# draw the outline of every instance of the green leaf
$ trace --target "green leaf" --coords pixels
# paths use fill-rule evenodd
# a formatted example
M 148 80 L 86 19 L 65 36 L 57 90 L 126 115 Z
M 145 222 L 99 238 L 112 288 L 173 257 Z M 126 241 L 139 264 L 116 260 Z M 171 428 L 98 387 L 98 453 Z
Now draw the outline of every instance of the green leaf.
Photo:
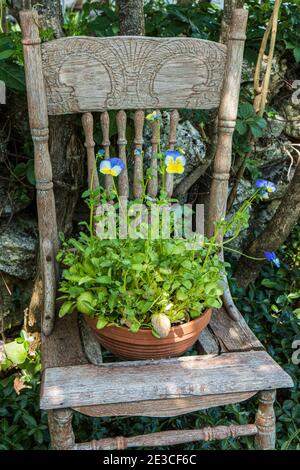
M 300 47 L 295 47 L 293 51 L 294 57 L 297 63 L 299 63 L 300 61 Z
M 266 278 L 262 280 L 261 285 L 262 285 L 269 288 L 273 288 L 277 286 L 277 282 L 275 281 L 273 281 L 269 279 Z
M 254 116 L 255 114 L 255 112 L 252 104 L 251 104 L 247 102 L 246 103 L 242 103 L 239 108 L 238 115 L 243 119 L 249 119 L 249 118 Z
M 25 79 L 24 72 L 23 68 L 13 63 L 1 62 L 0 67 L 0 80 L 4 81 L 7 87 L 14 90 L 23 92 L 25 89 Z
M 34 160 L 32 159 L 33 160 L 29 160 L 27 164 L 26 173 L 27 180 L 28 180 L 30 184 L 35 185 L 36 181 L 35 179 L 34 164 Z
M 236 122 L 236 126 L 235 128 L 237 132 L 241 135 L 244 135 L 247 131 L 247 126 L 244 122 L 239 119 Z
M 4 347 L 5 352 L 7 357 L 13 364 L 18 365 L 24 363 L 27 357 L 27 352 L 25 348 L 23 342 L 22 344 L 18 343 L 14 340 L 13 342 L 5 344 Z
M 5 50 L 1 52 L 0 53 L 0 60 L 2 60 L 6 59 L 10 57 L 14 54 L 14 51 L 12 49 L 8 49 L 6 50 Z
M 254 124 L 251 124 L 250 127 L 251 131 L 253 136 L 257 138 L 261 137 L 263 134 L 263 133 L 260 127 Z
M 104 276 L 100 276 L 96 278 L 96 282 L 100 284 L 111 284 L 112 280 L 110 276 L 102 275 Z
M 101 329 L 105 327 L 108 323 L 108 321 L 103 317 L 99 317 L 97 321 L 97 326 L 96 324 L 97 329 Z
M 75 303 L 70 301 L 68 301 L 64 303 L 63 304 L 60 308 L 59 313 L 59 317 L 61 318 L 67 314 L 73 312 L 75 305 Z

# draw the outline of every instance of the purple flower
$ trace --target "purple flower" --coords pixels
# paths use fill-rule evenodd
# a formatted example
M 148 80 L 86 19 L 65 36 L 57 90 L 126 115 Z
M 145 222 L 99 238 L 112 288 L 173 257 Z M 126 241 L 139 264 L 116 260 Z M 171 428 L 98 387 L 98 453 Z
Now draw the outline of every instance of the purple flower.
M 263 253 L 267 261 L 271 262 L 277 266 L 279 269 L 280 265 L 280 261 L 276 253 L 274 252 L 265 251 Z
M 105 150 L 103 149 L 99 149 L 97 154 L 98 158 L 100 156 L 104 156 L 105 154 Z
M 269 198 L 269 194 L 275 192 L 276 190 L 276 186 L 273 182 L 267 181 L 269 180 L 258 179 L 255 184 L 256 188 L 259 188 L 263 190 L 262 193 L 262 195 L 263 199 L 267 199 Z

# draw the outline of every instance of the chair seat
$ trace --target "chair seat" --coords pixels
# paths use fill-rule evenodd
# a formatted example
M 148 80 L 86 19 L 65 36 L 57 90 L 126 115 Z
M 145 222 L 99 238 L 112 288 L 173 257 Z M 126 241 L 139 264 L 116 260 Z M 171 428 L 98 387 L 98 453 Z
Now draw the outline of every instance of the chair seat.
M 227 353 L 219 355 L 192 356 L 179 358 L 147 361 L 135 361 L 119 363 L 108 363 L 97 366 L 89 364 L 74 366 L 47 368 L 44 372 L 42 384 L 41 409 L 48 409 L 113 404 L 165 399 L 173 399 L 190 396 L 196 396 L 200 397 L 221 394 L 248 392 L 289 387 L 293 385 L 291 378 L 280 367 L 265 351 L 249 351 L 251 352 Z

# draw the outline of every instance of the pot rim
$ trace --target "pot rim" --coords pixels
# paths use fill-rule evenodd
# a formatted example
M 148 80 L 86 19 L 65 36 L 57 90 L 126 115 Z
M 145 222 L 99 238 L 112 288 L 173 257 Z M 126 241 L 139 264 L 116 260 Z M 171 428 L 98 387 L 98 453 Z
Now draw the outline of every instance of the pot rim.
M 181 328 L 184 326 L 186 326 L 196 322 L 211 314 L 212 312 L 212 308 L 210 307 L 205 309 L 202 315 L 194 319 L 187 322 L 186 322 L 172 326 L 170 331 L 174 330 L 177 328 Z M 106 329 L 107 328 L 117 328 L 131 333 L 136 334 L 141 331 L 145 332 L 153 330 L 150 328 L 152 327 L 145 328 L 147 327 L 143 327 L 139 329 L 136 333 L 131 332 L 129 328 L 130 327 L 112 324 L 111 324 L 99 329 L 97 328 L 98 331 L 102 331 Z M 97 322 L 96 318 L 89 317 L 89 316 L 84 314 L 85 317 L 88 317 L 88 319 Z

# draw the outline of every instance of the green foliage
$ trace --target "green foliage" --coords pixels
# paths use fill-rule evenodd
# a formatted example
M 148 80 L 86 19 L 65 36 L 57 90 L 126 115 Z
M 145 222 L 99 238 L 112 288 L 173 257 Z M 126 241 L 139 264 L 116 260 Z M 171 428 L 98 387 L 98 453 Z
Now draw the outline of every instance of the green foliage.
M 279 390 L 275 406 L 277 418 L 277 449 L 300 449 L 299 407 L 300 401 L 300 366 L 292 364 L 292 342 L 296 339 L 300 339 L 300 331 L 299 320 L 295 311 L 300 301 L 291 298 L 300 291 L 300 226 L 297 226 L 279 252 L 284 265 L 279 271 L 269 264 L 256 283 L 247 290 L 237 289 L 233 278 L 231 284 L 234 295 L 250 326 L 271 355 L 293 378 L 295 385 L 292 390 Z M 256 399 L 252 399 L 244 403 L 211 409 L 171 418 L 148 418 L 144 417 L 120 418 L 90 418 L 75 412 L 73 423 L 77 442 L 122 435 L 129 436 L 172 429 L 190 429 L 216 425 L 243 424 L 253 422 L 257 405 Z M 36 373 L 31 380 L 29 389 L 24 388 L 18 396 L 13 389 L 14 375 L 0 381 L 0 449 L 44 449 L 49 447 L 49 436 L 46 427 L 46 414 L 39 411 L 39 373 Z M 177 446 L 177 450 L 218 449 L 226 450 L 235 449 L 254 449 L 253 437 L 230 439 L 219 442 L 198 442 Z M 264 286 L 266 278 L 273 282 L 272 287 Z M 275 313 L 274 306 L 279 310 Z
M 20 92 L 25 92 L 25 79 L 23 65 L 23 55 L 21 45 L 21 41 L 20 34 L 12 32 L 10 34 L 6 34 L 0 33 L 0 78 L 6 85 L 9 89 Z
M 260 117 L 256 114 L 252 104 L 248 103 L 249 102 L 244 102 L 239 105 L 238 114 L 236 125 L 236 131 L 240 136 L 244 136 L 248 131 L 253 137 L 258 138 L 263 136 L 264 129 L 266 128 L 267 123 L 264 118 Z
M 13 341 L 9 342 L 4 345 L 4 354 L 0 350 L 1 355 L 0 364 L 0 370 L 12 373 L 0 381 L 0 450 L 12 450 L 43 449 L 47 448 L 49 439 L 47 425 L 47 419 L 46 414 L 40 412 L 38 400 L 40 380 L 40 372 L 41 368 L 39 352 L 30 349 L 31 339 L 26 333 L 22 331 L 19 337 Z M 15 384 L 16 381 L 22 385 L 18 392 L 17 391 Z
M 208 250 L 206 246 L 199 248 L 196 259 L 194 251 L 187 249 L 187 242 L 182 239 L 138 240 L 126 239 L 102 240 L 81 233 L 78 240 L 72 239 L 64 243 L 58 258 L 66 267 L 62 274 L 63 278 L 60 289 L 63 294 L 62 298 L 67 301 L 60 308 L 60 317 L 76 309 L 98 319 L 98 327 L 103 327 L 109 323 L 125 325 L 135 332 L 142 326 L 149 325 L 153 314 L 165 313 L 173 324 L 197 317 L 208 307 L 219 307 L 222 290 L 220 285 L 222 266 L 214 247 L 204 265 Z

